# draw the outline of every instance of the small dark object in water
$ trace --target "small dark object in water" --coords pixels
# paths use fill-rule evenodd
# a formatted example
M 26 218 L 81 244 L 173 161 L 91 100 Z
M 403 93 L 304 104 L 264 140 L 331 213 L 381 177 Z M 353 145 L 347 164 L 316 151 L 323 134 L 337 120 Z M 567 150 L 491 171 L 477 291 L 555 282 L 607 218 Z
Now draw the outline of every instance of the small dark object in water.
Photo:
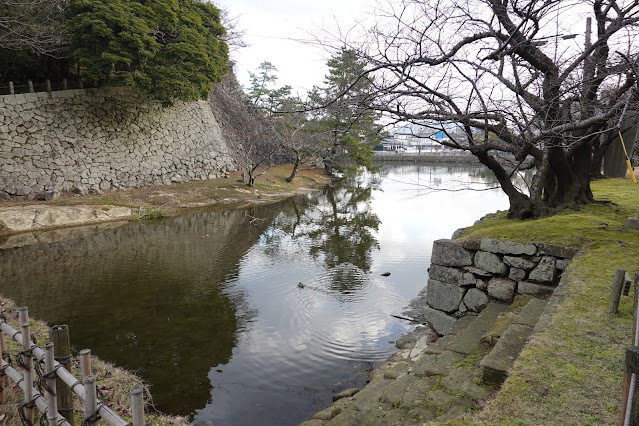
M 380 275 L 386 277 L 391 275 L 391 273 L 389 272 L 384 272 L 386 273 L 383 273 Z
M 300 288 L 304 288 L 305 287 L 303 283 L 301 282 L 299 282 L 297 286 Z

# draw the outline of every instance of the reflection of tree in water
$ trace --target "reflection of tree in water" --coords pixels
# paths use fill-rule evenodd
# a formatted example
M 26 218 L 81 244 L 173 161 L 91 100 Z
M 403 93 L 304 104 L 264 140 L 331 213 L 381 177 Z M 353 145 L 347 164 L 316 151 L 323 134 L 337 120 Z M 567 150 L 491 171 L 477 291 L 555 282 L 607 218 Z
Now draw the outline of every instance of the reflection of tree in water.
M 267 232 L 265 238 L 269 239 L 267 247 L 277 247 L 276 239 L 282 240 L 288 238 L 296 245 L 296 249 L 306 251 L 315 259 L 322 258 L 330 273 L 326 274 L 328 289 L 345 293 L 349 293 L 364 285 L 366 273 L 370 271 L 372 261 L 371 251 L 380 248 L 375 234 L 380 224 L 379 218 L 372 210 L 370 202 L 372 192 L 378 181 L 361 181 L 336 187 L 330 186 L 324 189 L 321 194 L 311 194 L 304 197 L 294 197 L 275 220 L 271 232 Z
M 0 289 L 4 295 L 29 306 L 31 314 L 52 324 L 65 323 L 70 327 L 72 344 L 90 348 L 101 358 L 128 369 L 138 371 L 150 384 L 156 407 L 165 412 L 187 415 L 196 407 L 204 406 L 211 397 L 211 382 L 208 376 L 212 366 L 228 364 L 239 339 L 239 331 L 247 327 L 256 319 L 257 311 L 248 304 L 246 294 L 235 282 L 239 274 L 241 260 L 264 231 L 277 213 L 277 206 L 261 206 L 252 209 L 196 213 L 155 222 L 139 222 L 114 230 L 79 239 L 0 252 Z M 249 227 L 249 216 L 263 218 Z

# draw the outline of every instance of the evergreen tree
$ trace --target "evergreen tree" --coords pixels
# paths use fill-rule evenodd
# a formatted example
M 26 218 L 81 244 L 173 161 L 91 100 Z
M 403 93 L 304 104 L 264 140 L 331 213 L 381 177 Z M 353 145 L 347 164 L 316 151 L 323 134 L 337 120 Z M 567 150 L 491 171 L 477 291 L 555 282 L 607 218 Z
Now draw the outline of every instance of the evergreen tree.
M 311 101 L 316 105 L 324 106 L 314 116 L 315 131 L 325 133 L 322 155 L 327 173 L 332 174 L 334 169 L 344 172 L 361 165 L 370 166 L 373 152 L 372 147 L 378 144 L 381 139 L 382 126 L 377 123 L 381 116 L 367 107 L 374 90 L 374 83 L 371 76 L 365 73 L 367 63 L 359 58 L 354 51 L 343 48 L 327 62 L 329 72 L 325 79 L 323 88 L 314 87 L 310 95 Z
M 171 104 L 174 99 L 191 101 L 207 98 L 211 82 L 219 82 L 225 72 L 228 55 L 228 49 L 222 38 L 225 32 L 220 22 L 220 11 L 213 4 L 200 0 L 113 0 L 106 2 L 99 0 L 71 0 L 69 7 L 71 17 L 68 21 L 68 29 L 72 36 L 75 56 L 80 65 L 82 78 L 103 85 L 124 85 L 136 87 L 166 105 Z
M 278 78 L 276 74 L 277 68 L 271 62 L 265 61 L 260 64 L 257 74 L 249 72 L 251 80 L 251 85 L 248 91 L 248 95 L 254 105 L 262 111 L 270 115 L 271 114 L 278 111 L 287 100 L 291 93 L 292 87 L 287 85 L 280 87 L 275 87 Z

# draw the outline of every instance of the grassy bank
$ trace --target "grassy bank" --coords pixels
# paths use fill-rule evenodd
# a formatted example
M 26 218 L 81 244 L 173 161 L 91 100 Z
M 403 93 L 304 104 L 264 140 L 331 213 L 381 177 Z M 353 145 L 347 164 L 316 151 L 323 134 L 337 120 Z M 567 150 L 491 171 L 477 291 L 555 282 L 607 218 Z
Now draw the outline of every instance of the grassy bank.
M 140 385 L 144 386 L 150 398 L 147 388 L 142 380 L 134 374 L 92 356 L 92 372 L 97 380 L 97 387 L 100 393 L 99 398 L 125 420 L 132 422 L 129 391 L 134 387 Z M 18 413 L 18 407 L 22 402 L 24 395 L 20 389 L 11 382 L 5 393 L 5 402 L 0 405 L 0 425 L 17 425 L 22 424 Z M 175 416 L 167 416 L 155 411 L 152 406 L 152 400 L 148 399 L 146 408 L 147 414 L 146 420 L 148 425 L 190 425 L 187 418 Z M 19 330 L 18 313 L 14 302 L 0 295 L 1 312 L 7 317 L 9 325 Z M 32 334 L 42 349 L 48 340 L 48 327 L 46 323 L 31 319 L 30 323 Z M 75 424 L 79 425 L 82 421 L 83 404 L 76 396 L 74 400 L 75 414 Z M 9 351 L 13 359 L 17 352 L 21 351 L 21 346 L 11 339 L 6 338 Z M 72 361 L 71 372 L 81 381 L 79 361 L 75 357 Z M 41 414 L 36 408 L 36 423 L 37 425 Z M 107 424 L 101 421 L 100 425 Z
M 275 202 L 299 192 L 323 186 L 330 183 L 322 168 L 305 166 L 291 183 L 285 181 L 292 171 L 292 165 L 281 165 L 269 169 L 255 181 L 255 187 L 249 187 L 241 180 L 241 172 L 232 172 L 229 177 L 202 181 L 192 181 L 168 185 L 152 186 L 120 191 L 109 191 L 99 195 L 95 194 L 81 196 L 71 193 L 62 193 L 60 197 L 52 201 L 46 202 L 47 205 L 114 205 L 134 208 L 142 212 L 160 212 L 167 216 L 177 214 L 183 209 L 218 205 L 223 206 Z M 9 201 L 0 201 L 0 207 L 14 205 L 43 204 L 42 201 L 21 202 Z
M 619 315 L 606 314 L 614 268 L 623 268 L 632 275 L 639 270 L 639 231 L 623 229 L 627 217 L 636 217 L 639 204 L 639 187 L 628 180 L 615 179 L 594 182 L 592 186 L 595 198 L 609 203 L 585 206 L 576 211 L 570 210 L 556 216 L 532 221 L 506 220 L 504 214 L 500 214 L 468 229 L 463 238 L 472 236 L 478 238 L 490 237 L 521 242 L 543 242 L 582 247 L 582 252 L 573 262 L 567 275 L 569 295 L 556 311 L 549 327 L 544 331 L 535 335 L 516 363 L 510 375 L 495 398 L 482 411 L 473 417 L 453 424 L 557 424 L 586 425 L 615 424 L 619 415 L 625 348 L 631 344 L 632 302 L 631 297 L 622 297 Z

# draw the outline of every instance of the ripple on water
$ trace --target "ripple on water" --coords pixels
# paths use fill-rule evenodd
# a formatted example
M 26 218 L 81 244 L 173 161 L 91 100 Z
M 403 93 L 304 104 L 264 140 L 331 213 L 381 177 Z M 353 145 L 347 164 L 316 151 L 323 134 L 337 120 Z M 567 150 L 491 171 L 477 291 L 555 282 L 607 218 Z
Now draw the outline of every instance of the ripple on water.
M 391 351 L 379 342 L 387 340 L 395 321 L 390 315 L 406 304 L 405 298 L 401 296 L 387 283 L 377 277 L 363 271 L 352 264 L 344 263 L 319 274 L 315 280 L 298 289 L 297 309 L 290 318 L 291 326 L 309 338 L 312 353 L 324 359 L 333 359 L 363 361 L 380 361 L 386 358 Z

